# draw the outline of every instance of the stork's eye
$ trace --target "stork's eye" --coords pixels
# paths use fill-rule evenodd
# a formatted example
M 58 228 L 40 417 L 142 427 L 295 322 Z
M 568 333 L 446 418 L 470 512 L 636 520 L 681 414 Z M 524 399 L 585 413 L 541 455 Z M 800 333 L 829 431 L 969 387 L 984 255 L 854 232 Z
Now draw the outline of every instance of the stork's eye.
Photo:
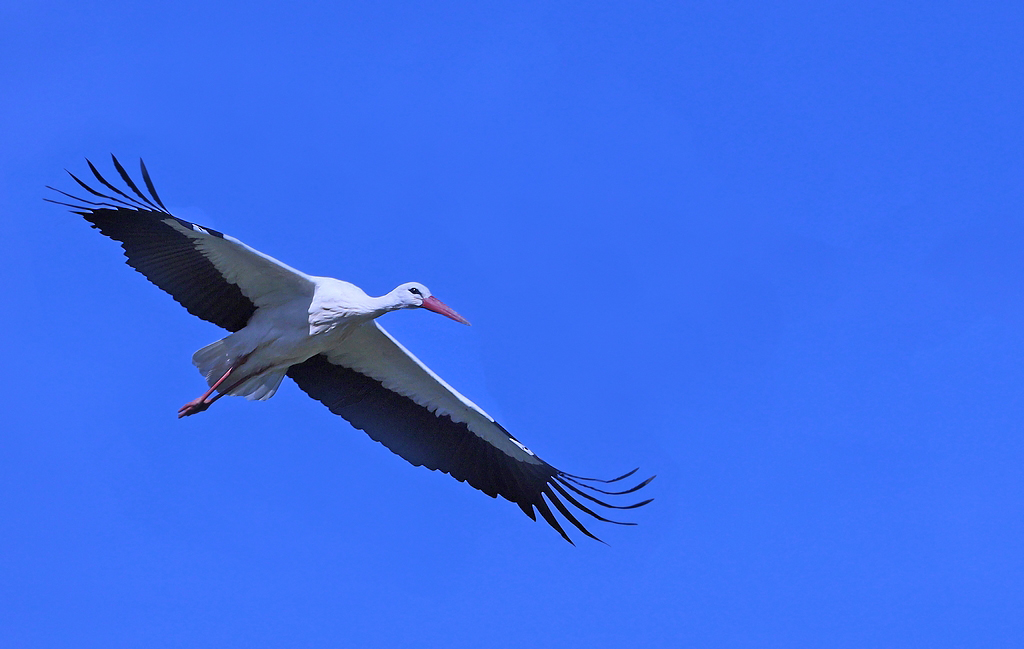
M 421 295 L 420 289 L 413 287 L 408 290 L 415 295 Z

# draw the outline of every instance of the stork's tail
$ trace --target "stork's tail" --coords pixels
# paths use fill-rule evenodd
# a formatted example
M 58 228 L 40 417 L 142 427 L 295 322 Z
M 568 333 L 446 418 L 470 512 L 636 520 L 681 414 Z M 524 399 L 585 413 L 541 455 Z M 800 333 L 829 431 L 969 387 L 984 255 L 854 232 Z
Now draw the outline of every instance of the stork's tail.
M 199 349 L 192 357 L 192 361 L 206 380 L 208 386 L 213 386 L 232 366 L 239 357 L 232 350 L 225 338 Z M 237 385 L 233 385 L 230 379 L 224 383 L 232 388 L 227 393 L 233 396 L 243 396 L 250 400 L 267 400 L 275 394 L 287 370 L 286 368 L 271 368 L 252 377 Z

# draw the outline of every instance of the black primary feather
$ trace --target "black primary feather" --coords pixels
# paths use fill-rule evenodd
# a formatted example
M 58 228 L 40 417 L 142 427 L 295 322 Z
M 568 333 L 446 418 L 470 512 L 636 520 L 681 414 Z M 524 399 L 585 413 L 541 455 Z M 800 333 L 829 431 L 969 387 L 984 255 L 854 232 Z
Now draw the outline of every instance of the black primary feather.
M 145 166 L 140 159 L 140 166 L 145 183 L 152 196 L 152 201 L 142 193 L 117 159 L 113 158 L 115 168 L 128 187 L 139 198 L 134 198 L 107 181 L 89 160 L 87 164 L 99 183 L 111 191 L 109 195 L 98 191 L 70 172 L 71 178 L 89 193 L 103 201 L 87 200 L 53 188 L 48 188 L 79 203 L 75 204 L 46 199 L 51 202 L 71 207 L 73 212 L 79 214 L 103 234 L 121 243 L 128 264 L 169 294 L 192 314 L 233 332 L 245 327 L 256 308 L 236 284 L 227 281 L 214 265 L 196 246 L 196 241 L 172 226 L 172 221 L 195 232 L 199 226 L 172 216 L 159 199 Z M 224 238 L 223 234 L 209 228 L 202 228 L 203 232 L 215 237 Z

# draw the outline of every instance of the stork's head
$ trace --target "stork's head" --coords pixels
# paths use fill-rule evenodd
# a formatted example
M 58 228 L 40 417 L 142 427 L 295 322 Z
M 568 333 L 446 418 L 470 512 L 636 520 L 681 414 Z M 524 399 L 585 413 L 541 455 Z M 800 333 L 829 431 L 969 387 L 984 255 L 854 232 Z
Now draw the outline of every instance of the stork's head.
M 469 325 L 468 321 L 452 309 L 433 296 L 427 287 L 417 282 L 408 282 L 397 287 L 393 293 L 400 304 L 400 308 L 424 308 L 447 317 L 464 324 Z

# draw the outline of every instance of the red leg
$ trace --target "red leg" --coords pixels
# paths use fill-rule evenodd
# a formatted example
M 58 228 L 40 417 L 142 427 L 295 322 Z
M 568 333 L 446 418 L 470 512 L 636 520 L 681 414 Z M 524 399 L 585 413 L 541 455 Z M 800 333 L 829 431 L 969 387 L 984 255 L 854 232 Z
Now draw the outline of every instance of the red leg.
M 225 372 L 223 376 L 214 383 L 206 393 L 194 400 L 187 403 L 178 410 L 178 418 L 182 418 L 188 416 L 204 411 L 214 402 L 222 396 L 242 383 L 243 379 L 232 384 L 229 388 L 213 397 L 209 398 L 231 374 L 247 360 L 249 355 L 247 354 L 239 359 Z
M 206 401 L 206 405 L 204 409 L 222 397 L 229 393 L 244 382 L 250 378 L 253 378 L 250 376 L 242 379 L 232 384 L 227 388 Z M 226 377 L 225 375 L 221 380 Z

